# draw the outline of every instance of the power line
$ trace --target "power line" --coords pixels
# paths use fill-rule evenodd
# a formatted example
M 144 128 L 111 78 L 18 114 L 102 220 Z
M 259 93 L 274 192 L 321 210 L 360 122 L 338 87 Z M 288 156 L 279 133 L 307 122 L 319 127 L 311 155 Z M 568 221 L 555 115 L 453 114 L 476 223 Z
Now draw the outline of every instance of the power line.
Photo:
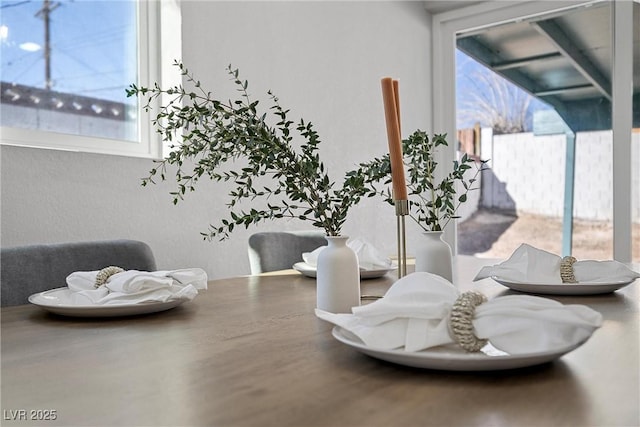
M 0 6 L 0 9 L 2 9 L 19 6 L 26 4 L 31 2 L 31 0 L 26 0 L 24 1 L 18 2 L 11 4 L 5 4 Z

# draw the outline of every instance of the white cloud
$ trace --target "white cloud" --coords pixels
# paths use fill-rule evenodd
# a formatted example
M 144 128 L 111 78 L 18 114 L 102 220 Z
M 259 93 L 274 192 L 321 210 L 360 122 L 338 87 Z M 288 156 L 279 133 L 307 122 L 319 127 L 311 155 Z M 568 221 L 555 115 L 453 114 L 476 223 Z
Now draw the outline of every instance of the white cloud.
M 32 42 L 27 42 L 19 45 L 20 49 L 30 52 L 35 52 L 41 49 L 41 47 L 39 44 Z

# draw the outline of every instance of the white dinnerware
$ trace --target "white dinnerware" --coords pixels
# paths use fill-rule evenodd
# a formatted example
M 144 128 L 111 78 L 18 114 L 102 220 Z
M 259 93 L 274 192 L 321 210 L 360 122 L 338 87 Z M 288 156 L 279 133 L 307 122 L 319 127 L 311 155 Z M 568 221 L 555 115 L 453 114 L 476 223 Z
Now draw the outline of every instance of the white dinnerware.
M 390 268 L 372 269 L 373 270 L 360 269 L 360 279 L 369 279 L 378 278 L 383 276 L 389 272 L 396 270 L 398 267 L 394 266 Z M 315 266 L 310 265 L 304 262 L 299 262 L 294 264 L 292 268 L 307 277 L 316 278 L 317 271 Z
M 559 346 L 543 351 L 512 355 L 501 351 L 488 344 L 479 352 L 470 353 L 455 345 L 440 346 L 417 352 L 410 352 L 402 349 L 388 350 L 370 347 L 366 345 L 359 339 L 348 331 L 336 325 L 331 332 L 334 338 L 346 345 L 368 356 L 401 365 L 418 368 L 453 371 L 492 371 L 514 369 L 532 366 L 550 362 L 579 347 L 586 341 Z
M 491 276 L 493 280 L 513 290 L 529 293 L 557 295 L 594 295 L 610 293 L 622 288 L 634 282 L 636 279 L 626 279 L 606 281 L 592 282 L 563 283 L 561 284 L 537 283 L 524 282 L 507 279 L 499 276 Z
M 185 302 L 185 299 L 178 299 L 164 302 L 156 301 L 132 304 L 130 303 L 97 305 L 99 304 L 81 304 L 75 303 L 72 297 L 73 292 L 67 287 L 62 287 L 34 294 L 29 297 L 29 302 L 49 312 L 60 315 L 76 317 L 114 317 L 146 314 L 164 311 L 175 307 Z

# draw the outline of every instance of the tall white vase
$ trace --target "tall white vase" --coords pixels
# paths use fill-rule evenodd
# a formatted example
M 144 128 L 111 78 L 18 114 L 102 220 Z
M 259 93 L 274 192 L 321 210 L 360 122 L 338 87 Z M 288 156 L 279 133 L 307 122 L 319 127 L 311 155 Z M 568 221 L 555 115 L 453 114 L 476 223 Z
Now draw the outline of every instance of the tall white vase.
M 428 232 L 423 232 L 423 237 L 415 252 L 415 271 L 420 272 L 427 272 L 439 275 L 453 283 L 452 275 L 452 252 L 449 244 L 442 239 L 443 231 L 430 231 Z
M 329 245 L 319 253 L 317 261 L 317 308 L 334 313 L 351 313 L 351 307 L 360 305 L 360 276 L 357 256 L 353 250 L 347 246 L 348 236 L 326 236 Z

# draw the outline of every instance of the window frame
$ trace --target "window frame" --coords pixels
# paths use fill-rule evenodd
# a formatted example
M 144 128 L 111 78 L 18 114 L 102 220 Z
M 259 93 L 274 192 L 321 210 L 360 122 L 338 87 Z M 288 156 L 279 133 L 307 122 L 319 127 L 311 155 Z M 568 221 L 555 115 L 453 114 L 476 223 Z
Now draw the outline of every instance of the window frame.
M 161 138 L 152 126 L 150 114 L 143 109 L 139 101 L 138 108 L 137 141 L 131 141 L 61 133 L 35 129 L 25 129 L 1 126 L 0 144 L 27 147 L 63 150 L 68 151 L 150 158 L 158 158 L 162 156 L 163 150 Z M 149 85 L 160 80 L 162 75 L 161 68 L 161 45 L 162 41 L 161 26 L 161 15 L 167 8 L 170 12 L 177 13 L 175 7 L 163 7 L 164 2 L 158 2 L 151 0 L 137 0 L 137 56 L 139 85 Z

